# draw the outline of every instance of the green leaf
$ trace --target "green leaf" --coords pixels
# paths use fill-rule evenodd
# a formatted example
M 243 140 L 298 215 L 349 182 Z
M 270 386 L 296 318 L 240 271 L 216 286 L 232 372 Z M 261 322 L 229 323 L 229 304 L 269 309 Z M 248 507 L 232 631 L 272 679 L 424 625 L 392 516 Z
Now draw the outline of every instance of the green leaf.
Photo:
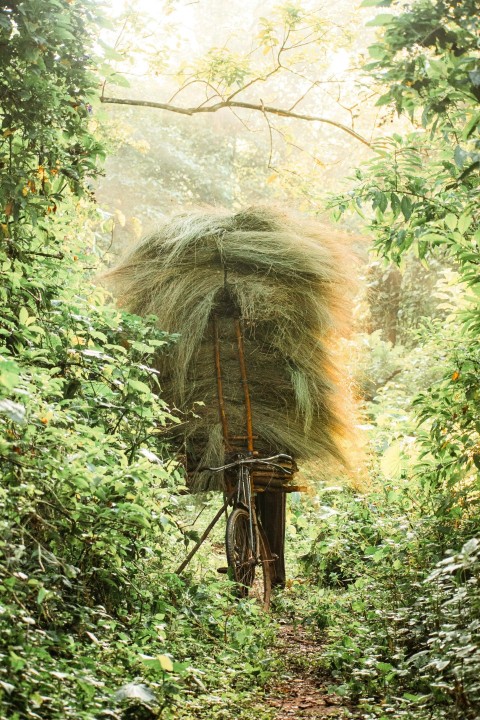
M 407 196 L 404 195 L 401 200 L 401 204 L 400 202 L 402 214 L 404 215 L 405 220 L 409 220 L 412 214 L 412 203 L 411 199 Z
M 384 453 L 380 463 L 382 471 L 387 478 L 394 479 L 398 479 L 405 467 L 405 460 L 400 443 L 394 442 Z
M 14 361 L 0 359 L 0 384 L 8 390 L 12 390 L 16 385 L 18 381 L 20 371 L 17 365 Z
M 25 325 L 29 317 L 29 312 L 27 308 L 26 307 L 22 307 L 19 312 L 18 318 L 20 323 L 20 324 Z
M 386 56 L 386 51 L 383 45 L 380 45 L 376 44 L 378 45 L 373 45 L 368 47 L 368 52 L 371 57 L 375 59 L 382 59 Z
M 457 226 L 458 220 L 457 216 L 452 213 L 448 213 L 445 217 L 444 220 L 446 225 L 451 231 L 455 230 Z
M 390 93 L 389 92 L 385 94 L 384 94 L 376 101 L 375 105 L 377 106 L 381 106 L 389 104 L 393 99 Z
M 431 243 L 435 245 L 444 243 L 446 239 L 445 235 L 442 235 L 434 233 L 426 233 L 426 234 L 419 236 L 418 240 L 427 243 Z
M 134 379 L 128 379 L 128 388 L 136 391 L 143 395 L 147 394 L 151 394 L 151 388 L 145 383 L 141 381 Z
M 469 139 L 470 136 L 478 125 L 480 124 L 480 112 L 472 116 L 472 117 L 465 126 L 462 132 L 462 139 L 465 140 Z
M 437 79 L 440 78 L 448 76 L 449 69 L 447 63 L 441 60 L 435 60 L 430 57 L 427 69 L 427 73 L 429 77 Z
M 372 208 L 374 209 L 378 208 L 382 214 L 384 213 L 388 205 L 388 199 L 386 194 L 380 191 L 375 191 L 374 198 L 372 204 Z
M 130 346 L 141 353 L 150 354 L 156 349 L 154 347 L 145 343 L 137 341 L 133 341 Z
M 397 217 L 401 209 L 401 203 L 399 198 L 395 193 L 391 193 L 390 200 L 392 211 L 394 215 L 394 217 Z
M 379 672 L 386 673 L 394 669 L 392 665 L 388 663 L 379 661 L 378 663 L 377 661 L 377 669 L 381 671 Z
M 366 25 L 368 27 L 382 27 L 390 24 L 394 21 L 395 17 L 393 14 L 388 14 L 382 13 L 377 16 L 372 20 L 367 22 Z
M 48 590 L 44 587 L 40 587 L 38 591 L 37 598 L 37 604 L 41 604 L 48 594 Z
M 360 7 L 390 7 L 392 3 L 392 0 L 363 0 L 363 1 L 360 5 Z
M 466 214 L 462 214 L 464 215 L 461 215 L 458 221 L 458 231 L 463 234 L 467 231 L 473 221 L 473 219 L 470 215 Z

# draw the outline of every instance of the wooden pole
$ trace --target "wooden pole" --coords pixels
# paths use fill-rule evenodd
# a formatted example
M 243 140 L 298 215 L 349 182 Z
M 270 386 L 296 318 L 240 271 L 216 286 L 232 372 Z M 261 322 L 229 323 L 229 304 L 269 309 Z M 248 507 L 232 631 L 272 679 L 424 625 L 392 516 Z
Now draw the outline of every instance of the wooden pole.
M 235 328 L 237 341 L 241 376 L 244 394 L 246 414 L 247 446 L 249 452 L 253 453 L 254 449 L 253 436 L 253 429 L 250 396 L 248 385 L 245 359 L 243 338 L 240 324 L 240 320 L 236 317 L 235 322 Z
M 217 385 L 217 392 L 219 408 L 219 412 L 222 426 L 222 430 L 224 439 L 227 449 L 229 448 L 230 444 L 228 429 L 228 423 L 224 400 L 222 376 L 221 371 L 220 348 L 218 328 L 217 318 L 215 314 L 213 314 L 212 319 L 214 339 L 214 358 L 216 371 Z
M 175 574 L 180 575 L 196 553 L 220 518 L 226 510 L 232 499 L 236 491 L 236 487 L 227 497 L 222 508 L 217 513 L 206 529 L 197 543 L 184 560 L 179 567 L 175 570 Z

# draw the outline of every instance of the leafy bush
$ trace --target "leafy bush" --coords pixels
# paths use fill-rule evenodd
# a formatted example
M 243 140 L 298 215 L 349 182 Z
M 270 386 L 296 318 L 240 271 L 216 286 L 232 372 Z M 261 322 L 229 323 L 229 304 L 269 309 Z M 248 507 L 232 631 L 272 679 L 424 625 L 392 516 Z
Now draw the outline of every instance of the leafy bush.
M 476 718 L 480 700 L 480 596 L 479 592 L 480 574 L 480 540 L 471 538 L 458 553 L 449 555 L 438 563 L 425 582 L 425 590 L 415 605 L 408 624 L 423 636 L 424 648 L 409 658 L 408 663 L 412 668 L 412 672 L 417 675 L 425 693 L 421 700 L 427 708 L 433 703 L 441 705 L 439 716 L 458 718 Z
M 160 397 L 154 358 L 175 339 L 156 328 L 155 318 L 142 319 L 116 310 L 105 293 L 91 282 L 102 246 L 99 216 L 86 200 L 102 149 L 91 131 L 91 96 L 97 84 L 90 68 L 98 30 L 96 4 L 87 0 L 28 0 L 4 3 L 0 9 L 0 116 L 0 188 L 0 459 L 2 470 L 0 489 L 0 716 L 9 720 L 50 719 L 226 717 L 242 695 L 252 696 L 252 686 L 265 680 L 269 671 L 265 647 L 272 633 L 251 603 L 234 604 L 229 581 L 186 582 L 171 572 L 189 539 L 179 523 L 185 481 L 165 437 L 170 425 L 178 421 Z M 226 685 L 230 688 L 220 700 L 213 692 Z
M 390 105 L 412 122 L 411 132 L 391 135 L 376 144 L 374 157 L 356 173 L 353 189 L 334 202 L 341 212 L 350 207 L 367 221 L 379 255 L 405 268 L 414 254 L 426 268 L 441 264 L 457 274 L 457 293 L 445 288 L 434 318 L 423 326 L 409 320 L 409 348 L 416 335 L 420 347 L 411 349 L 400 377 L 378 389 L 369 410 L 377 447 L 385 457 L 371 463 L 382 485 L 386 474 L 395 486 L 368 496 L 377 517 L 366 520 L 378 533 L 376 542 L 366 547 L 363 537 L 365 521 L 347 502 L 339 508 L 342 521 L 330 529 L 336 539 L 333 553 L 323 558 L 326 540 L 322 535 L 314 548 L 312 565 L 317 581 L 331 582 L 330 566 L 340 567 L 345 588 L 330 609 L 328 658 L 344 692 L 362 699 L 366 717 L 473 718 L 478 716 L 479 637 L 478 632 L 478 514 L 479 488 L 478 345 L 479 179 L 478 48 L 472 29 L 473 0 L 448 3 L 438 0 L 420 0 L 394 13 L 382 12 L 370 24 L 381 29 L 366 68 L 384 88 L 377 104 Z M 364 5 L 390 7 L 396 0 L 366 0 Z M 398 401 L 397 414 L 383 412 L 388 399 Z M 397 462 L 390 457 L 392 435 L 398 444 Z M 359 546 L 351 550 L 355 536 Z
M 480 657 L 479 652 L 479 614 L 478 593 L 479 571 L 478 540 L 470 539 L 458 554 L 452 553 L 436 564 L 427 576 L 417 567 L 400 563 L 401 554 L 405 554 L 405 548 L 392 549 L 393 563 L 388 564 L 379 557 L 377 570 L 368 569 L 329 610 L 330 643 L 327 650 L 327 660 L 335 675 L 344 682 L 336 689 L 341 693 L 354 696 L 373 717 L 385 717 L 393 713 L 396 717 L 421 718 L 475 718 L 478 706 Z

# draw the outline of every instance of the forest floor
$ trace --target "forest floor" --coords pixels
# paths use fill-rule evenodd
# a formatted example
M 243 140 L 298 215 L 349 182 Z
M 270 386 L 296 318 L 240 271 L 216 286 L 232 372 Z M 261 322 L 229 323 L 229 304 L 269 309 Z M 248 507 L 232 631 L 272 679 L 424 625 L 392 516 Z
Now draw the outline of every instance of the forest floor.
M 283 669 L 269 684 L 266 689 L 266 702 L 275 712 L 275 720 L 288 720 L 294 719 L 309 720 L 327 718 L 334 718 L 340 720 L 355 717 L 355 710 L 345 704 L 345 700 L 329 690 L 333 680 L 327 671 L 321 668 L 319 660 L 322 650 L 321 642 L 317 639 L 313 639 L 302 625 L 281 624 L 275 647 Z

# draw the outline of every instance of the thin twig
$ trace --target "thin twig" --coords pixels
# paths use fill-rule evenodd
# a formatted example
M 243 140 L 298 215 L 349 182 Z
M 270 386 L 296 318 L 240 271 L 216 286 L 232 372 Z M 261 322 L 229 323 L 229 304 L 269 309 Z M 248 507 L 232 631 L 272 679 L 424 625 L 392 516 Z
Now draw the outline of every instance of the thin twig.
M 57 254 L 52 254 L 41 252 L 37 252 L 31 251 L 33 252 L 26 252 L 23 254 L 30 256 L 30 255 L 56 259 L 63 260 L 65 256 L 64 255 L 64 254 L 60 252 Z
M 269 135 L 269 155 L 267 167 L 270 169 L 273 169 L 271 164 L 272 160 L 273 152 L 273 139 L 272 126 L 269 119 L 268 115 L 264 112 L 264 116 L 268 127 Z M 263 103 L 262 101 L 262 105 L 263 107 Z

